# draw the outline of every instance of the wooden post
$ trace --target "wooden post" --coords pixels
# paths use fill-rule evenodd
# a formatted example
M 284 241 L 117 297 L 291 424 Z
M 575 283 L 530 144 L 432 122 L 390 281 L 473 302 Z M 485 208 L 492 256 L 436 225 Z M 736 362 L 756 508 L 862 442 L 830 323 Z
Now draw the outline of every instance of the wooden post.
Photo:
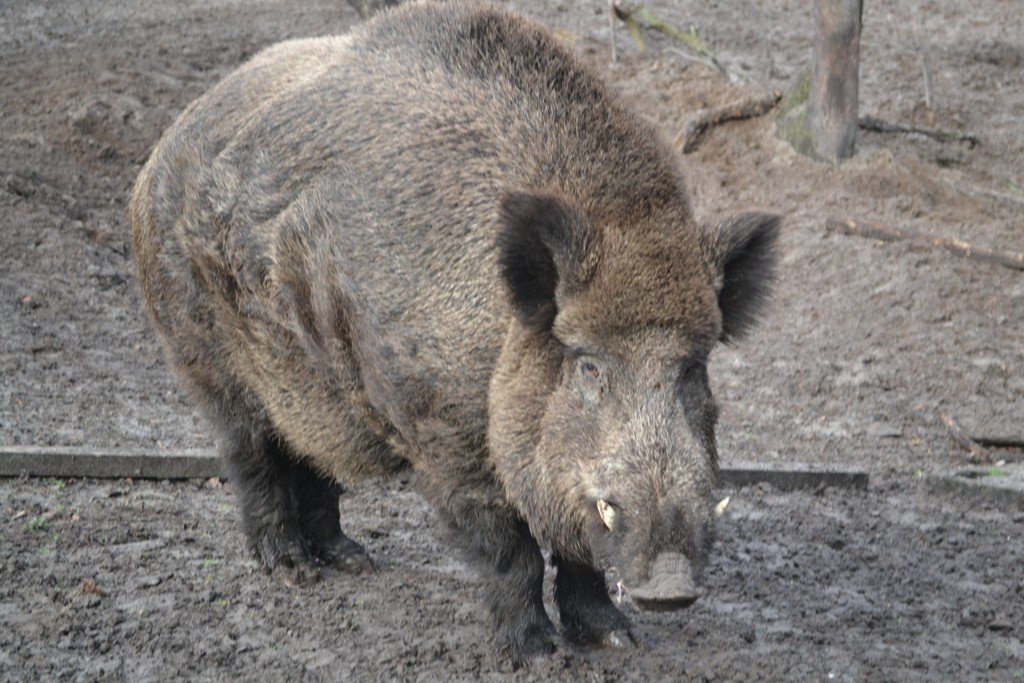
M 813 53 L 813 63 L 808 104 L 808 119 L 814 154 L 821 159 L 833 162 L 853 156 L 858 124 L 858 92 L 859 48 L 863 0 L 815 0 L 814 11 L 816 31 Z

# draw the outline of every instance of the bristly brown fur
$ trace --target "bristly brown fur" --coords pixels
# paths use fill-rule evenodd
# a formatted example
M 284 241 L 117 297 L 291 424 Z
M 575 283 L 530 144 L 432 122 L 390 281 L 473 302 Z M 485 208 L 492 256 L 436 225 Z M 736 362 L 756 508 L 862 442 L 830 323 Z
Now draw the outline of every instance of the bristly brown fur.
M 628 627 L 603 590 L 599 571 L 613 564 L 637 586 L 648 579 L 654 555 L 669 551 L 698 565 L 711 536 L 708 497 L 715 470 L 714 408 L 703 363 L 712 346 L 746 331 L 767 293 L 778 221 L 768 216 L 745 217 L 705 231 L 693 219 L 675 156 L 649 126 L 621 105 L 596 76 L 538 25 L 487 5 L 458 0 L 412 4 L 385 12 L 346 36 L 289 41 L 263 51 L 190 106 L 166 133 L 138 178 L 130 209 L 134 251 L 146 305 L 172 365 L 219 434 L 222 450 L 235 475 L 248 542 L 266 567 L 328 562 L 357 573 L 371 566 L 362 549 L 340 531 L 337 483 L 413 467 L 419 488 L 453 528 L 454 538 L 481 567 L 499 650 L 517 660 L 551 649 L 551 627 L 541 602 L 542 544 L 552 548 L 559 571 L 557 600 L 567 634 L 594 643 Z M 595 496 L 618 504 L 620 529 L 604 530 L 593 513 Z

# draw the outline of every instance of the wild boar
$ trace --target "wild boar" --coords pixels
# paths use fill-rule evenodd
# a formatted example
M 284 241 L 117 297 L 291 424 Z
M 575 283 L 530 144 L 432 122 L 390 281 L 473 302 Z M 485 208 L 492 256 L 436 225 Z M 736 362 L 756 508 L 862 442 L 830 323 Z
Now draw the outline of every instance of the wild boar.
M 149 314 L 184 385 L 215 427 L 240 498 L 242 521 L 251 547 L 266 568 L 332 565 L 357 573 L 373 568 L 363 548 L 342 533 L 338 504 L 342 483 L 411 468 L 420 490 L 453 530 L 453 538 L 480 568 L 498 650 L 516 661 L 552 650 L 555 631 L 542 605 L 543 545 L 551 550 L 562 630 L 574 642 L 629 646 L 629 622 L 610 600 L 604 572 L 643 608 L 674 609 L 691 603 L 712 533 L 717 411 L 709 386 L 706 362 L 715 345 L 740 337 L 756 319 L 772 279 L 778 218 L 748 213 L 708 227 L 695 221 L 674 152 L 564 46 L 533 22 L 484 4 L 458 1 L 398 6 L 344 36 L 288 41 L 260 53 L 189 107 L 162 138 L 139 176 L 130 208 L 135 259 Z

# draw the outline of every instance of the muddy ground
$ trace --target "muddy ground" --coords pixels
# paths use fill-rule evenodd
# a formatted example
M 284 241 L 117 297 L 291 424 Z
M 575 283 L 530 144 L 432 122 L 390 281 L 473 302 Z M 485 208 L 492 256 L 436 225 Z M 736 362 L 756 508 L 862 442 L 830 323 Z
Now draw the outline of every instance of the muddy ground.
M 947 411 L 973 432 L 1014 435 L 1024 424 L 1024 275 L 930 250 L 826 234 L 825 217 L 845 215 L 954 236 L 984 246 L 1024 251 L 1024 17 L 1013 2 L 912 0 L 867 7 L 862 51 L 861 110 L 886 120 L 977 133 L 980 145 L 868 133 L 860 138 L 857 157 L 836 169 L 801 158 L 774 137 L 771 116 L 716 128 L 683 162 L 698 212 L 709 218 L 742 206 L 787 213 L 778 296 L 764 325 L 747 341 L 715 356 L 712 381 L 722 406 L 721 443 L 724 460 L 797 461 L 861 467 L 875 475 L 870 491 L 785 495 L 757 488 L 740 491 L 714 555 L 707 598 L 683 615 L 635 615 L 645 647 L 637 657 L 565 650 L 536 675 L 599 679 L 676 678 L 1020 679 L 1024 674 L 1024 568 L 1020 511 L 929 491 L 922 476 L 959 466 L 964 458 L 937 417 Z M 127 244 L 125 206 L 133 178 L 160 133 L 186 104 L 261 47 L 285 38 L 345 31 L 358 18 L 343 2 L 53 1 L 0 5 L 0 443 L 168 449 L 210 446 L 209 437 L 175 386 L 143 317 Z M 186 483 L 0 481 L 0 678 L 328 678 L 473 678 L 505 675 L 484 653 L 485 622 L 474 596 L 476 581 L 446 550 L 433 517 L 402 483 L 368 482 L 344 500 L 343 519 L 382 565 L 368 580 L 331 576 L 313 589 L 290 589 L 262 575 L 245 556 L 228 491 Z M 811 20 L 805 1 L 649 2 L 648 8 L 678 25 L 696 24 L 734 77 L 727 78 L 674 52 L 671 42 L 648 34 L 643 54 L 621 29 L 622 62 L 609 68 L 603 3 L 511 3 L 551 25 L 672 139 L 695 110 L 786 85 L 810 53 Z M 931 75 L 931 103 L 926 103 L 922 63 Z
M 489 658 L 485 637 L 489 627 L 476 600 L 477 580 L 445 548 L 441 528 L 417 495 L 404 486 L 362 486 L 343 503 L 343 516 L 352 534 L 372 551 L 379 571 L 369 579 L 329 573 L 314 587 L 288 588 L 240 552 L 243 543 L 230 492 L 198 483 L 65 482 L 38 479 L 4 484 L 4 542 L 0 549 L 0 566 L 6 577 L 0 587 L 0 678 L 29 681 L 58 679 L 423 680 L 499 679 L 512 673 Z M 837 490 L 781 495 L 763 487 L 735 491 L 707 577 L 707 596 L 684 613 L 646 614 L 627 608 L 643 646 L 636 654 L 576 650 L 568 646 L 522 678 L 581 680 L 1019 680 L 1024 673 L 1024 516 L 901 483 L 877 486 L 867 493 Z

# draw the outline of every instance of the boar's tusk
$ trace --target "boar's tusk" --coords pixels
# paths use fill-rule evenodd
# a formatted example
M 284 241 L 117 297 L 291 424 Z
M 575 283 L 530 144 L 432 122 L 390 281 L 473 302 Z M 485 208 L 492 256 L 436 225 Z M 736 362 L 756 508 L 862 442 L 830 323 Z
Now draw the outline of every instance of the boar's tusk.
M 615 525 L 615 519 L 616 515 L 615 510 L 612 506 L 603 499 L 599 499 L 597 502 L 597 509 L 603 523 L 609 531 L 614 531 Z
M 723 516 L 726 510 L 731 499 L 731 496 L 727 496 L 716 505 L 715 510 L 715 516 L 719 517 Z

